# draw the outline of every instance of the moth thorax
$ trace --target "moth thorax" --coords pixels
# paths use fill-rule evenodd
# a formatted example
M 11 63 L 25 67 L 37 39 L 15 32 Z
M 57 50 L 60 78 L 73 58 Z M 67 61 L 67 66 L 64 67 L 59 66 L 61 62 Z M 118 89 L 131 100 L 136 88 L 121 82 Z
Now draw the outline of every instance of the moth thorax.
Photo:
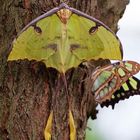
M 57 14 L 62 22 L 65 24 L 67 23 L 67 21 L 70 17 L 72 13 L 69 9 L 61 9 L 61 10 L 57 12 Z

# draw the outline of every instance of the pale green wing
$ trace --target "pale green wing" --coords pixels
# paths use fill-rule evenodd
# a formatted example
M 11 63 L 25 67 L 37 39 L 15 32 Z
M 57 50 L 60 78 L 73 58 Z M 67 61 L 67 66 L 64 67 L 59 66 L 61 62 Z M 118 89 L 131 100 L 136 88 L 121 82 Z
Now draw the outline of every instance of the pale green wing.
M 60 40 L 55 37 L 60 36 L 61 32 L 61 23 L 56 14 L 55 14 L 51 16 L 38 21 L 35 25 L 30 26 L 25 30 L 14 40 L 13 44 L 13 48 L 8 58 L 8 60 L 14 60 L 23 59 L 34 60 L 41 61 L 46 60 L 54 54 L 57 50 L 57 45 L 59 41 Z M 55 36 L 54 34 L 55 31 Z M 57 23 L 57 27 L 56 25 Z
M 122 59 L 122 54 L 120 42 L 116 36 L 111 32 L 109 28 L 99 21 L 75 9 L 69 7 L 63 3 L 59 7 L 55 8 L 34 20 L 22 30 L 18 37 L 14 41 L 12 45 L 12 50 L 7 60 L 12 60 L 25 59 L 32 60 L 41 61 L 45 63 L 46 67 L 51 67 L 57 69 L 59 72 L 64 73 L 69 69 L 73 67 L 77 67 L 81 62 L 86 61 L 93 59 L 103 58 L 112 59 Z M 62 20 L 57 13 L 62 10 L 63 11 L 70 11 L 71 15 L 65 24 Z M 68 13 L 63 13 L 66 14 Z
M 79 59 L 84 60 L 98 59 L 101 58 L 114 60 L 113 59 L 121 60 L 122 58 L 122 54 L 120 41 L 118 39 L 112 32 L 103 26 L 99 25 L 99 23 L 97 23 L 91 20 L 84 17 L 73 14 L 70 19 L 68 23 L 68 27 L 70 39 L 69 43 L 71 47 L 72 53 L 78 57 Z M 93 28 L 93 32 L 92 30 Z M 74 46 L 76 47 L 73 47 Z

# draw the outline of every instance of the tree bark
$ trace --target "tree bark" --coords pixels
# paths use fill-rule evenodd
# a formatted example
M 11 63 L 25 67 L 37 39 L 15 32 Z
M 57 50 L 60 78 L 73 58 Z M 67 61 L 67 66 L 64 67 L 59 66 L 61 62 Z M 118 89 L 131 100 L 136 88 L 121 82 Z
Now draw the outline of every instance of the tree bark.
M 96 118 L 96 104 L 93 97 L 90 93 L 89 88 L 89 81 L 87 77 L 91 74 L 91 69 L 93 70 L 97 65 L 104 65 L 108 61 L 101 60 L 94 62 L 93 65 L 94 67 L 87 69 L 80 67 L 73 69 L 69 70 L 66 74 L 66 81 L 68 86 L 66 90 L 64 81 L 60 75 L 56 70 L 50 68 L 46 68 L 44 64 L 33 61 L 29 62 L 28 60 L 17 61 L 11 62 L 7 62 L 7 57 L 9 53 L 9 49 L 12 41 L 19 31 L 30 21 L 44 12 L 49 10 L 59 5 L 60 1 L 58 0 L 11 0 L 1 0 L 0 3 L 0 73 L 0 140 L 44 140 L 44 129 L 48 119 L 51 110 L 55 111 L 54 112 L 53 124 L 52 133 L 53 135 L 52 140 L 69 140 L 69 132 L 68 115 L 69 105 L 66 92 L 70 95 L 71 99 L 71 108 L 74 118 L 77 134 L 77 140 L 85 140 L 85 131 L 88 119 L 91 115 L 93 119 Z M 122 16 L 127 4 L 128 4 L 129 0 L 69 0 L 69 6 L 73 7 L 90 15 L 93 16 L 102 21 L 110 27 L 113 31 L 117 32 L 117 25 L 118 21 Z

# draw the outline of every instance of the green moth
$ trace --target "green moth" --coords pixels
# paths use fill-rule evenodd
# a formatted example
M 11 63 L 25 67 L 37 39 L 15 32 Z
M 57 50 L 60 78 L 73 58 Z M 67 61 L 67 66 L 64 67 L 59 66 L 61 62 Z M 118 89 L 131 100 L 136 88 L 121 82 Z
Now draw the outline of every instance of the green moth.
M 12 50 L 9 55 L 8 61 L 22 59 L 41 61 L 45 63 L 46 67 L 51 67 L 57 69 L 61 73 L 65 73 L 69 69 L 73 67 L 77 67 L 81 62 L 88 61 L 92 59 L 97 59 L 102 58 L 109 59 L 122 60 L 122 47 L 120 42 L 117 36 L 104 24 L 100 21 L 86 14 L 75 9 L 70 7 L 64 3 L 59 6 L 42 15 L 32 21 L 18 34 L 17 38 L 13 41 L 12 46 Z
M 92 80 L 92 91 L 95 97 L 95 100 L 102 106 L 100 107 L 112 105 L 113 109 L 114 107 L 114 105 L 120 101 L 130 97 L 131 96 L 139 94 L 140 96 L 140 80 L 133 76 L 134 75 L 140 71 L 140 64 L 136 62 L 132 61 L 122 61 L 102 67 L 94 71 L 91 78 Z

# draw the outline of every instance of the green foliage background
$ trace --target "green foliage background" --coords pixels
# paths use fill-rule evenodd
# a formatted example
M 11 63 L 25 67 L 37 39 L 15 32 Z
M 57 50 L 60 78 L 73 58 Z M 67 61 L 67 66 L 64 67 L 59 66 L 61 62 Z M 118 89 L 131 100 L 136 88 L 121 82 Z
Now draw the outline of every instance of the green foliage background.
M 98 130 L 98 129 L 95 124 L 94 121 L 94 120 L 89 119 L 88 121 L 86 133 L 86 140 L 104 140 L 102 136 Z M 94 132 L 94 130 L 95 130 L 95 131 Z

